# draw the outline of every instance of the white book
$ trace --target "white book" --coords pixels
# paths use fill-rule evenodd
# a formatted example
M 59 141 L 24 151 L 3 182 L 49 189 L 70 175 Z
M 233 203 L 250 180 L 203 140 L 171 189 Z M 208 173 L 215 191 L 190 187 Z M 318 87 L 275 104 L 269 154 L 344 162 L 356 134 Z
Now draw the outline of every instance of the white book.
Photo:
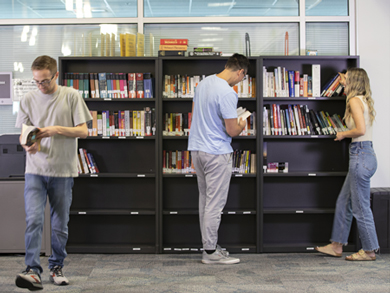
M 315 97 L 320 97 L 321 93 L 321 80 L 320 65 L 318 64 L 313 64 L 312 67 L 312 96 Z

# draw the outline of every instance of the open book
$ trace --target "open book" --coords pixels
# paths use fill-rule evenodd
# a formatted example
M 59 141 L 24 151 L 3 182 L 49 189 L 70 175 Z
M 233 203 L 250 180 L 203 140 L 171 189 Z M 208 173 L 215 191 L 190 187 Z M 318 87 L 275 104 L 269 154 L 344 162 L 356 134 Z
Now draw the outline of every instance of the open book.
M 246 108 L 239 107 L 238 109 L 237 107 L 237 114 L 238 118 L 237 118 L 239 122 L 240 117 L 241 118 L 243 118 L 241 119 L 246 120 L 252 113 L 247 110 L 246 109 Z
M 21 140 L 21 144 L 24 145 L 30 146 L 36 142 L 38 143 L 38 150 L 40 146 L 40 139 L 37 139 L 36 136 L 39 131 L 39 130 L 37 127 L 33 126 L 29 126 L 25 124 L 23 124 L 22 127 L 22 133 Z

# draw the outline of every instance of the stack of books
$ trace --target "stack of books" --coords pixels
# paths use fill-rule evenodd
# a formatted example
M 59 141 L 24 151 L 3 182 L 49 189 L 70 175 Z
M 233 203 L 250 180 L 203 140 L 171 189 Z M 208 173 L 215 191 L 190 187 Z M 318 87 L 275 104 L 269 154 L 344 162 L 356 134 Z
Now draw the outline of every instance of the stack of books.
M 164 57 L 165 56 L 185 56 L 185 52 L 187 51 L 188 45 L 188 39 L 160 39 L 160 45 L 159 47 L 158 56 Z

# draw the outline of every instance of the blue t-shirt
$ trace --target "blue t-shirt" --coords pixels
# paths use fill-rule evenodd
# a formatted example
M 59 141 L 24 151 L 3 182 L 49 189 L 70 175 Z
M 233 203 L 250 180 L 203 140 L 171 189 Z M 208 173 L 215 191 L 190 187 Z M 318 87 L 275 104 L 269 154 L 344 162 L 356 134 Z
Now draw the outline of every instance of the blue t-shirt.
M 231 139 L 226 130 L 224 119 L 228 119 L 237 118 L 237 107 L 238 97 L 236 93 L 226 80 L 220 78 L 215 75 L 207 77 L 199 83 L 195 91 L 194 100 L 194 109 L 192 115 L 192 121 L 189 138 L 188 150 L 193 151 L 201 151 L 215 155 L 231 153 L 233 150 L 231 146 Z

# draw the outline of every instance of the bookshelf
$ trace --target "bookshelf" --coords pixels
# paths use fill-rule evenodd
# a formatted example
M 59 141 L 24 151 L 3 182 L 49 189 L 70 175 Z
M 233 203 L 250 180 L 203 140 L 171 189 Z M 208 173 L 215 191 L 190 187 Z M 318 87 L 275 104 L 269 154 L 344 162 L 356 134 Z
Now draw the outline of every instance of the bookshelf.
M 192 107 L 192 98 L 164 98 L 165 75 L 208 75 L 221 72 L 228 59 L 223 57 L 59 57 L 60 85 L 64 72 L 122 72 L 150 72 L 155 79 L 154 99 L 84 99 L 91 111 L 139 110 L 148 107 L 155 108 L 157 130 L 155 136 L 135 137 L 90 137 L 79 140 L 79 146 L 92 153 L 100 170 L 100 174 L 81 174 L 75 181 L 69 226 L 69 239 L 67 249 L 70 253 L 199 253 L 202 247 L 198 215 L 198 194 L 196 174 L 192 173 L 163 172 L 164 157 L 163 151 L 187 150 L 188 136 L 163 136 L 165 113 L 189 113 Z M 334 135 L 263 135 L 262 126 L 263 122 L 262 108 L 268 104 L 303 104 L 316 111 L 322 110 L 343 115 L 345 107 L 345 97 L 263 97 L 263 65 L 271 71 L 278 66 L 291 70 L 298 70 L 302 74 L 311 74 L 311 64 L 319 64 L 321 68 L 321 87 L 338 72 L 359 65 L 359 56 L 265 56 L 261 57 L 250 57 L 250 68 L 248 74 L 256 79 L 256 96 L 251 98 L 239 98 L 238 105 L 256 113 L 256 136 L 234 136 L 232 143 L 233 150 L 249 150 L 256 155 L 256 174 L 232 174 L 227 204 L 223 211 L 219 234 L 219 244 L 231 252 L 240 253 L 284 252 L 312 252 L 315 246 L 327 243 L 331 233 L 335 203 L 348 169 L 348 141 L 334 142 Z M 267 143 L 267 162 L 289 162 L 289 173 L 263 173 L 263 143 Z M 357 232 L 353 228 L 346 250 L 357 250 Z
M 262 154 L 264 143 L 267 143 L 267 162 L 289 162 L 289 173 L 261 173 L 260 212 L 262 216 L 259 228 L 262 238 L 260 251 L 265 252 L 301 252 L 314 250 L 315 246 L 328 243 L 331 233 L 336 200 L 348 170 L 348 148 L 349 140 L 334 142 L 334 135 L 262 135 L 260 143 Z M 260 67 L 265 66 L 270 73 L 278 66 L 305 74 L 312 75 L 312 64 L 319 64 L 321 68 L 321 88 L 336 74 L 351 67 L 359 67 L 359 56 L 266 56 L 260 58 Z M 303 104 L 316 111 L 324 110 L 330 113 L 337 113 L 343 116 L 345 107 L 345 97 L 271 97 L 263 96 L 263 89 L 261 84 L 260 96 L 262 106 L 269 104 Z M 346 250 L 356 250 L 356 232 L 352 231 Z M 262 164 L 264 159 L 262 155 Z
M 67 249 L 71 253 L 154 253 L 158 252 L 158 186 L 158 151 L 157 136 L 90 136 L 78 140 L 78 146 L 92 153 L 100 171 L 98 174 L 82 174 L 75 180 L 69 225 L 69 237 Z M 128 57 L 59 57 L 60 85 L 65 74 L 70 72 L 77 73 L 131 73 L 135 72 L 150 73 L 156 78 L 157 71 L 157 58 L 141 57 L 136 58 Z M 146 99 L 112 98 L 88 98 L 84 99 L 90 110 L 103 111 L 141 110 L 146 107 L 157 108 L 156 97 Z
M 159 195 L 161 204 L 160 223 L 161 236 L 159 245 L 162 253 L 177 253 L 200 252 L 202 247 L 199 224 L 198 203 L 198 192 L 196 174 L 163 173 L 160 179 L 161 190 Z M 257 230 L 259 217 L 258 212 L 258 176 L 254 174 L 232 174 L 229 194 L 227 203 L 223 211 L 219 234 L 219 244 L 231 252 L 258 252 L 259 242 Z M 159 84 L 163 92 L 166 75 L 174 75 L 205 76 L 221 72 L 226 64 L 227 58 L 195 57 L 191 58 L 181 57 L 161 57 L 159 61 Z M 162 98 L 159 105 L 162 120 L 166 113 L 187 113 L 192 111 L 192 98 Z M 188 136 L 164 136 L 160 137 L 161 152 L 166 151 L 187 150 Z M 247 136 L 243 137 L 234 137 L 232 143 L 233 149 L 248 150 L 257 154 L 259 140 L 258 136 Z M 238 105 L 246 108 L 250 111 L 258 113 L 258 97 L 250 98 L 239 98 Z M 256 77 L 258 70 L 258 58 L 250 58 L 249 76 Z M 160 166 L 162 166 L 164 157 L 160 156 Z M 164 125 L 164 121 L 160 120 L 160 124 Z M 255 128 L 258 129 L 258 122 Z

